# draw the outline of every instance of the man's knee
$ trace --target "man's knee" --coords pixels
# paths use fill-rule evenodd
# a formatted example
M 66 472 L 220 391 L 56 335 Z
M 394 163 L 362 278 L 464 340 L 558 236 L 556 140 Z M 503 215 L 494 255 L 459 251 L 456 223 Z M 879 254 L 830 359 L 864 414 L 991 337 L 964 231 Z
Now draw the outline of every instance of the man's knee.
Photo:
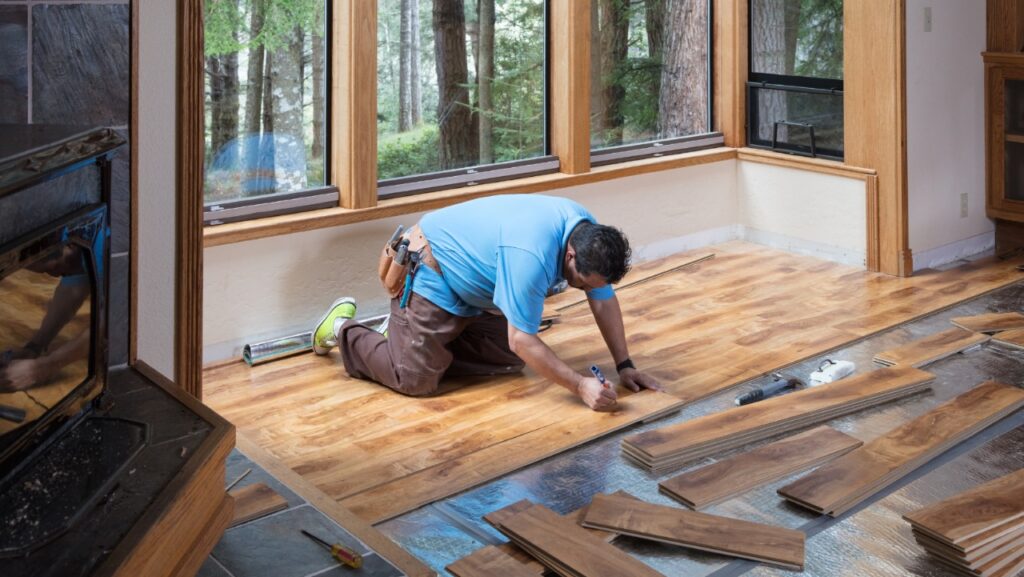
M 393 388 L 398 392 L 407 396 L 418 397 L 424 397 L 433 395 L 438 392 L 440 383 L 443 373 L 433 374 L 423 374 L 399 369 L 397 374 L 398 380 L 397 385 Z

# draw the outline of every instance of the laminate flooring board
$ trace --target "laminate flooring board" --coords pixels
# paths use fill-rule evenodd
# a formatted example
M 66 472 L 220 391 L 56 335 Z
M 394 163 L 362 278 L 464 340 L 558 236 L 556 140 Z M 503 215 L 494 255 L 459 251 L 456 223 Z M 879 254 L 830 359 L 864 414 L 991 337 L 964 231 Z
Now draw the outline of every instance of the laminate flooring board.
M 235 500 L 234 516 L 231 522 L 230 527 L 244 523 L 284 509 L 288 507 L 286 499 L 264 483 L 256 483 L 228 492 Z
M 447 566 L 446 569 L 456 577 L 536 577 L 537 574 L 532 572 L 521 564 L 510 557 L 494 546 L 486 546 Z
M 837 516 L 871 495 L 922 465 L 932 458 L 1024 406 L 1024 390 L 992 381 L 988 381 L 902 425 L 779 490 L 779 494 L 792 502 L 817 512 Z
M 503 521 L 531 507 L 535 504 L 528 499 L 523 499 L 500 509 L 485 514 L 483 518 L 486 522 L 495 528 L 500 530 L 502 526 Z M 590 504 L 587 504 L 580 508 L 564 516 L 580 526 Z M 617 533 L 594 529 L 587 529 L 592 534 L 606 542 L 611 542 L 619 536 Z M 614 495 L 636 500 L 636 499 L 624 491 L 619 490 Z
M 993 335 L 992 340 L 1001 344 L 1020 349 L 1024 349 L 1024 329 L 1017 329 L 1013 330 L 999 332 Z
M 625 454 L 646 468 L 658 472 L 666 471 L 690 461 L 751 442 L 808 426 L 927 389 L 934 375 L 912 367 L 894 367 L 880 369 L 823 386 L 810 388 L 773 398 L 627 437 L 622 444 Z
M 595 537 L 571 521 L 558 515 L 541 505 L 534 506 L 505 520 L 502 526 L 505 532 L 526 550 L 539 555 L 539 559 L 561 575 L 588 577 L 655 577 L 661 574 L 611 545 Z
M 1007 312 L 1005 313 L 992 313 L 973 316 L 957 317 L 951 319 L 952 323 L 962 328 L 976 332 L 989 333 L 1017 329 L 1024 329 L 1024 314 L 1017 312 Z
M 803 570 L 805 535 L 800 531 L 648 503 L 615 496 L 597 494 L 593 499 L 584 519 L 585 526 L 613 531 L 639 538 L 648 539 L 695 549 L 773 564 L 789 569 Z
M 923 366 L 987 342 L 990 336 L 956 327 L 914 341 L 902 346 L 879 353 L 874 357 L 874 362 L 885 365 L 907 365 L 919 368 Z
M 726 500 L 762 485 L 819 465 L 848 452 L 862 445 L 861 441 L 826 426 L 822 426 L 760 447 L 685 473 L 659 483 L 660 491 L 693 509 L 699 510 Z
M 1024 543 L 1024 524 L 1015 523 L 1007 529 L 1003 530 L 987 541 L 967 550 L 934 537 L 915 528 L 912 528 L 912 533 L 916 540 L 924 547 L 945 551 L 950 555 L 968 562 L 983 562 L 992 556 L 995 551 L 1000 550 L 1009 545 L 1019 542 Z
M 976 571 L 964 568 L 956 563 L 939 556 L 932 556 L 932 558 L 949 568 L 959 572 L 964 575 L 978 577 L 1014 577 L 1024 570 L 1024 551 L 1016 551 L 1001 568 L 987 571 Z
M 963 566 L 973 570 L 979 570 L 983 567 L 994 569 L 991 564 L 999 560 L 1009 560 L 1008 554 L 1024 547 L 1024 541 L 1021 530 L 995 540 L 991 544 L 991 548 L 977 554 L 965 555 L 954 549 L 925 535 L 915 532 L 914 537 L 918 544 L 930 553 L 944 557 Z
M 1024 468 L 978 486 L 974 488 L 907 514 L 903 517 L 916 529 L 943 541 L 959 545 L 970 539 L 1000 526 L 1014 528 L 1018 522 L 1024 522 Z
M 738 241 L 635 266 L 623 283 L 650 278 L 619 296 L 634 362 L 661 382 L 669 393 L 657 399 L 624 395 L 620 413 L 611 418 L 594 414 L 576 398 L 533 372 L 490 378 L 445 380 L 445 386 L 465 386 L 431 398 L 408 398 L 375 384 L 347 377 L 336 350 L 327 356 L 301 355 L 250 368 L 241 362 L 204 369 L 204 400 L 276 459 L 336 500 L 357 504 L 367 519 L 375 522 L 472 487 L 632 424 L 645 421 L 772 371 L 1023 278 L 1015 268 L 1018 261 L 985 261 L 943 272 L 925 272 L 901 279 Z M 586 305 L 568 308 L 541 338 L 563 359 L 582 373 L 595 362 L 611 373 L 607 349 Z M 561 298 L 580 298 L 573 290 L 549 300 L 549 309 Z M 713 251 L 715 258 L 676 268 Z

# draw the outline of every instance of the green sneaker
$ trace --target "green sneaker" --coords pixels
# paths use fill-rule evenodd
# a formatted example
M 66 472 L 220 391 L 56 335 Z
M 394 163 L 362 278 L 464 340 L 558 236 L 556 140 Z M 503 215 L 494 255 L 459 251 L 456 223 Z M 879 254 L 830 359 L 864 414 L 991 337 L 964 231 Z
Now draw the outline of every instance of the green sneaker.
M 354 318 L 356 311 L 355 299 L 349 297 L 344 297 L 336 300 L 315 326 L 313 333 L 313 350 L 318 355 L 326 355 L 336 344 L 336 336 L 334 328 L 337 321 Z

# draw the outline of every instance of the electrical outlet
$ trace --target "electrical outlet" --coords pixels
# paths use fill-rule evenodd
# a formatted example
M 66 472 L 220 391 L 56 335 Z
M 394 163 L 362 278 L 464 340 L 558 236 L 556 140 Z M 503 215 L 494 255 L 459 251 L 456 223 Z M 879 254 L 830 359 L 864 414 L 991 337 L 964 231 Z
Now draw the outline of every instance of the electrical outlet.
M 968 193 L 965 192 L 960 195 L 960 217 L 964 218 L 968 217 Z
M 924 32 L 932 32 L 932 6 L 924 6 Z

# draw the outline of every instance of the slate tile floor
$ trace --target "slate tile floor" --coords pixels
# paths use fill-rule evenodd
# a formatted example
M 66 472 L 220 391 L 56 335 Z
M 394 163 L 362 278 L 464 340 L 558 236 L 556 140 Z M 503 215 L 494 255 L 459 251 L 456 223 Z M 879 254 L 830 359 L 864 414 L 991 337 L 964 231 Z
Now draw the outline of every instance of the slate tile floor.
M 288 507 L 281 511 L 228 529 L 198 573 L 198 577 L 400 577 L 403 574 L 338 525 L 236 449 L 228 458 L 225 484 L 232 483 L 249 468 L 253 470 L 233 488 L 239 488 L 256 483 L 265 483 L 287 500 Z M 340 542 L 363 554 L 363 566 L 358 570 L 339 565 L 326 551 L 301 534 L 303 528 L 331 542 Z

